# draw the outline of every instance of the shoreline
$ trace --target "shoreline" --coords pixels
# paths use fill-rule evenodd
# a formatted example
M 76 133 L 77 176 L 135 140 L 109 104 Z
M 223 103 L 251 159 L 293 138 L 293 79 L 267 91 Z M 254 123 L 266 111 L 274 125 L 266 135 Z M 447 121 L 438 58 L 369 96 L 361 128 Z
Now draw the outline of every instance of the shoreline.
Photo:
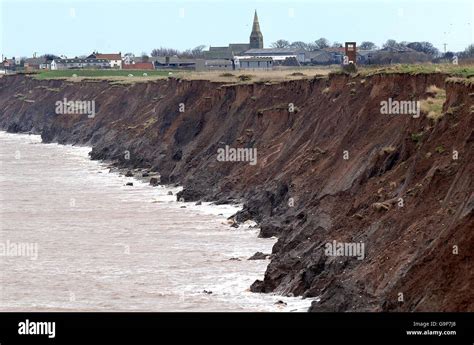
M 221 219 L 219 222 L 227 231 L 236 231 L 229 226 L 231 225 L 221 220 L 236 212 L 237 208 L 235 206 L 229 207 L 231 205 L 215 205 L 204 203 L 200 206 L 195 207 L 194 203 L 180 203 L 172 200 L 174 196 L 169 198 L 166 196 L 170 190 L 176 191 L 177 187 L 172 187 L 161 185 L 157 188 L 164 191 L 158 191 L 156 198 L 151 203 L 159 202 L 165 207 L 170 207 L 174 209 L 186 207 L 185 213 L 189 213 L 190 217 L 194 213 L 198 213 L 216 218 L 216 220 Z M 283 305 L 267 306 L 274 311 L 302 311 L 301 305 L 306 304 L 306 308 L 311 302 L 310 298 L 304 302 L 301 298 L 292 299 L 284 296 L 273 295 L 270 299 L 270 296 L 261 295 L 263 300 L 273 304 L 271 299 L 286 301 L 281 303 Z M 143 188 L 155 190 L 155 186 L 149 186 L 147 182 L 139 180 L 131 176 L 127 177 L 118 170 L 110 172 L 110 165 L 106 162 L 96 160 L 98 169 L 95 173 L 100 174 L 113 175 L 125 182 L 132 180 L 137 183 L 139 188 Z M 6 134 L 20 138 L 22 140 L 26 140 L 22 136 L 28 138 L 32 136 L 38 137 L 34 144 L 51 145 L 52 143 L 43 143 L 38 135 L 14 133 L 2 132 L 2 135 Z M 81 150 L 77 155 L 90 160 L 84 149 L 88 150 L 90 147 L 68 145 L 72 150 L 80 149 Z M 258 230 L 247 225 L 240 227 L 239 231 L 250 232 L 256 237 Z M 59 309 L 41 307 L 40 309 L 35 308 L 35 312 L 64 311 L 63 307 Z M 247 260 L 251 257 L 231 257 L 228 259 L 230 264 L 235 260 L 242 261 Z M 220 296 L 219 290 L 213 292 L 217 294 L 216 298 L 222 299 L 226 296 Z M 8 311 L 26 311 L 20 307 L 15 309 L 8 309 Z M 78 311 L 78 309 L 71 308 L 70 311 Z M 145 310 L 137 309 L 133 311 L 149 311 Z M 191 293 L 190 298 L 197 293 Z M 247 290 L 248 293 L 255 295 L 255 294 Z M 257 296 L 251 299 L 259 299 Z M 136 185 L 129 188 L 138 187 Z M 80 311 L 86 311 L 81 308 Z M 60 144 L 54 143 L 55 146 Z M 125 189 L 123 193 L 127 193 Z

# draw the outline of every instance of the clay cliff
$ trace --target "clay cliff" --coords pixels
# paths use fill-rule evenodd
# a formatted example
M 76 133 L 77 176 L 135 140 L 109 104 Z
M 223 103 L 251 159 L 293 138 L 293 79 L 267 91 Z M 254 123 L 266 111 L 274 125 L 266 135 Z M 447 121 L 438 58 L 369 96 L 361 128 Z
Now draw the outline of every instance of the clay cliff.
M 254 292 L 289 294 L 318 298 L 312 304 L 311 311 L 474 311 L 474 215 L 473 157 L 474 133 L 474 84 L 464 79 L 448 78 L 442 73 L 413 75 L 401 74 L 378 74 L 364 77 L 340 74 L 278 83 L 261 83 L 229 85 L 198 80 L 190 81 L 173 79 L 131 84 L 89 80 L 74 82 L 59 80 L 38 80 L 22 75 L 0 77 L 0 128 L 13 132 L 39 132 L 45 142 L 93 146 L 92 158 L 112 161 L 121 167 L 148 168 L 159 172 L 163 183 L 179 183 L 185 187 L 179 197 L 187 201 L 244 202 L 244 209 L 234 217 L 237 223 L 253 218 L 261 227 L 260 237 L 278 236 L 264 279 L 253 284 L 251 288 Z M 379 103 L 390 98 L 397 100 L 425 100 L 433 96 L 430 90 L 433 86 L 446 92 L 439 119 L 430 119 L 423 111 L 418 119 L 408 115 L 382 115 Z M 95 100 L 96 116 L 55 114 L 55 102 L 64 100 Z M 225 146 L 257 149 L 257 165 L 246 162 L 221 162 L 216 159 L 217 149 Z M 325 244 L 333 241 L 365 244 L 365 258 L 325 255 Z

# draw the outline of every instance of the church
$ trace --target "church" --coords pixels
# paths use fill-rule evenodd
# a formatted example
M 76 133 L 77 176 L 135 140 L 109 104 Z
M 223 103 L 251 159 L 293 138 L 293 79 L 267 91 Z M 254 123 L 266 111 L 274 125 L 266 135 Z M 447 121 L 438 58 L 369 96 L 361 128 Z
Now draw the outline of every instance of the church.
M 240 55 L 251 49 L 263 49 L 263 35 L 260 28 L 257 12 L 255 10 L 252 29 L 249 40 L 249 43 L 231 43 L 226 47 L 210 47 L 208 51 L 204 52 L 207 59 L 231 59 L 235 56 Z

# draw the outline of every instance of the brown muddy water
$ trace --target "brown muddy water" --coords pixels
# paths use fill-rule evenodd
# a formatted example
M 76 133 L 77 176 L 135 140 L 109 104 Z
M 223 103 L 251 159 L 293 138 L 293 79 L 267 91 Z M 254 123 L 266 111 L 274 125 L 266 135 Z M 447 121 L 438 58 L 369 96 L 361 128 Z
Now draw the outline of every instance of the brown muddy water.
M 176 193 L 180 188 L 155 187 L 109 171 L 106 164 L 88 159 L 90 148 L 43 144 L 39 136 L 0 133 L 0 311 L 306 311 L 312 300 L 265 294 L 254 294 L 247 290 L 255 279 L 262 279 L 268 260 L 246 260 L 257 251 L 270 253 L 275 240 L 257 238 L 258 230 L 250 227 L 230 228 L 225 219 L 239 209 L 235 206 L 186 203 L 177 202 L 168 192 Z M 128 182 L 133 182 L 134 186 L 124 186 Z

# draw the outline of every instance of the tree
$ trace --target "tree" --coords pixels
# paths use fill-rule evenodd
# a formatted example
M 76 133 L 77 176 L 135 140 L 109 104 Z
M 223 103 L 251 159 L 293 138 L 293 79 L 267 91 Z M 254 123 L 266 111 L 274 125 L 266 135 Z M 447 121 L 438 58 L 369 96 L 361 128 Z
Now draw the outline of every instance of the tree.
M 180 52 L 177 49 L 160 47 L 160 48 L 153 49 L 151 53 L 151 56 L 155 57 L 158 56 L 172 56 L 179 55 Z
M 200 58 L 204 57 L 204 50 L 206 47 L 206 45 L 200 45 L 191 49 L 187 49 L 183 51 L 180 51 L 176 49 L 172 48 L 166 48 L 162 47 L 153 49 L 151 53 L 151 56 L 156 57 L 175 56 L 187 58 Z
M 398 47 L 398 42 L 397 44 L 396 40 L 390 39 L 389 40 L 388 39 L 384 45 L 383 43 L 383 48 L 394 48 Z
M 417 51 L 420 52 L 433 56 L 435 56 L 439 54 L 439 50 L 433 46 L 430 42 L 411 42 L 406 45 L 407 47 Z
M 362 50 L 373 50 L 377 48 L 375 44 L 372 42 L 368 41 L 364 41 L 359 45 L 359 49 Z
M 45 54 L 41 56 L 47 60 L 47 61 L 51 61 L 55 59 L 58 59 L 59 57 L 53 54 Z
M 332 45 L 333 48 L 342 48 L 343 46 L 342 44 L 338 42 L 334 42 Z
M 460 55 L 464 58 L 473 58 L 474 56 L 474 44 L 470 44 Z
M 318 49 L 316 44 L 314 42 L 311 42 L 307 43 L 307 50 L 309 51 L 313 51 Z
M 446 52 L 444 55 L 443 53 L 443 58 L 446 59 L 450 60 L 456 55 L 453 52 L 450 51 Z
M 191 49 L 187 49 L 175 55 L 180 57 L 183 58 L 192 58 L 193 56 L 192 51 Z
M 293 48 L 304 50 L 308 50 L 308 44 L 304 42 L 300 41 L 295 41 L 290 44 L 290 47 Z
M 271 45 L 272 48 L 288 48 L 290 46 L 290 42 L 286 40 L 282 39 L 280 39 L 275 42 L 274 41 Z
M 131 64 L 135 57 L 135 55 L 133 53 L 129 52 L 125 54 L 124 53 L 124 57 L 123 59 L 125 64 Z
M 328 48 L 329 46 L 329 41 L 325 38 L 321 38 L 317 40 L 314 43 L 316 47 L 316 49 L 321 49 Z
M 141 56 L 142 60 L 142 62 L 148 62 L 149 60 L 149 56 L 146 54 L 148 53 L 142 52 Z
M 191 50 L 191 53 L 194 58 L 203 56 L 203 52 L 205 47 L 207 47 L 204 45 L 199 45 Z

